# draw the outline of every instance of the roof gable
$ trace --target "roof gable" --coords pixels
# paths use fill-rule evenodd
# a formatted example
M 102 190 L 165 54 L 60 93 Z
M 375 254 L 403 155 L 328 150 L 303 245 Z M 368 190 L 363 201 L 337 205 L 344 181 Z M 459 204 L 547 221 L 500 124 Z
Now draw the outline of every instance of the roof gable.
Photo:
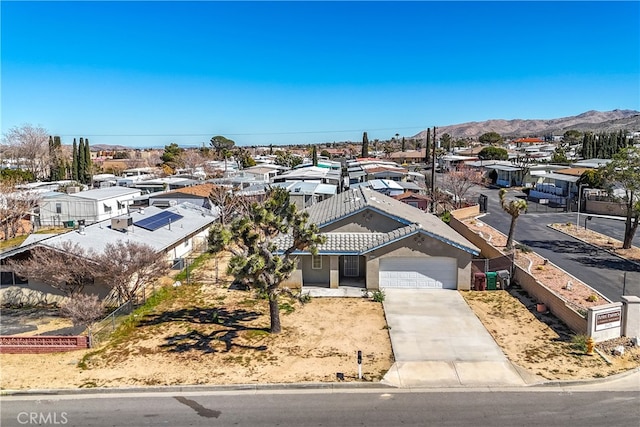
M 383 234 L 390 235 L 404 230 L 404 234 L 420 231 L 432 237 L 472 253 L 478 253 L 479 249 L 435 216 L 388 196 L 366 188 L 358 187 L 358 188 L 346 191 L 316 204 L 306 209 L 309 214 L 310 221 L 317 224 L 321 228 L 335 222 L 346 219 L 366 210 L 373 210 L 383 215 L 398 221 L 398 229 Z

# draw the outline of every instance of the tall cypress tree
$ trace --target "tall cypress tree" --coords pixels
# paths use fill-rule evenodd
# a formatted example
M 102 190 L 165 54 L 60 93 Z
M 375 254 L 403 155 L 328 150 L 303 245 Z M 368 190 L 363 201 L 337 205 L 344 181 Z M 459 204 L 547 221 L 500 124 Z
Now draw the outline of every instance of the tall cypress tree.
M 367 132 L 363 132 L 363 140 L 362 144 L 361 157 L 365 158 L 369 157 L 369 142 Z
M 71 170 L 72 180 L 77 181 L 79 180 L 78 175 L 79 164 L 78 163 L 78 146 L 75 137 L 73 141 L 72 161 L 72 165 Z
M 425 162 L 428 166 L 430 162 L 431 142 L 431 133 L 430 128 L 427 128 L 426 143 Z
M 85 159 L 84 154 L 84 138 L 81 137 L 79 140 L 78 151 L 77 158 L 78 156 L 78 178 L 81 183 L 85 183 L 86 169 Z
M 405 139 L 406 138 L 402 137 L 401 144 L 401 151 L 404 152 L 406 151 L 406 146 Z
M 65 177 L 64 161 L 61 149 L 61 141 L 59 136 L 50 136 L 49 141 L 50 169 L 50 181 L 56 181 L 64 179 Z
M 85 139 L 84 154 L 83 152 L 84 157 L 85 167 L 85 183 L 91 184 L 92 174 L 91 175 L 92 168 L 92 163 L 90 150 L 89 141 L 88 139 Z
M 313 145 L 312 150 L 312 162 L 313 166 L 317 166 L 318 164 L 318 160 L 317 149 L 315 145 Z
M 50 170 L 50 174 L 49 178 L 51 182 L 56 180 L 56 164 L 55 158 L 56 160 L 54 141 L 52 136 L 50 135 L 48 140 L 49 152 L 50 163 L 49 166 Z

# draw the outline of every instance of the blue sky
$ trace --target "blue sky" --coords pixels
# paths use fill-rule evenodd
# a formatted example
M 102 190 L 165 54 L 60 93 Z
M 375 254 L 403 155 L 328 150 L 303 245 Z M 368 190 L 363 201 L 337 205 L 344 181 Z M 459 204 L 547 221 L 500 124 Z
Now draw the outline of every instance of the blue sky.
M 491 119 L 546 119 L 575 115 L 589 110 L 640 109 L 640 2 L 113 2 L 1 2 L 1 106 L 2 132 L 28 122 L 43 127 L 69 145 L 74 137 L 88 137 L 91 144 L 120 144 L 134 147 L 163 146 L 174 141 L 182 146 L 201 145 L 215 135 L 226 135 L 239 145 L 306 144 L 361 139 L 363 130 L 372 138 L 388 139 L 397 133 L 409 137 L 428 127 Z

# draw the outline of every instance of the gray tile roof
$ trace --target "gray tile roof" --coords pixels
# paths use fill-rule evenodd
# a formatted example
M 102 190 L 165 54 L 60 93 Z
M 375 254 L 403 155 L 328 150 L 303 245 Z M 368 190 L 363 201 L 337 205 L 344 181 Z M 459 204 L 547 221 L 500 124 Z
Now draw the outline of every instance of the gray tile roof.
M 412 234 L 420 233 L 444 242 L 467 252 L 475 254 L 479 253 L 479 249 L 466 239 L 435 216 L 397 200 L 366 188 L 360 187 L 341 193 L 321 202 L 317 203 L 306 209 L 309 214 L 310 221 L 317 224 L 321 230 L 324 226 L 343 219 L 366 209 L 371 209 L 396 220 L 401 224 L 398 228 L 387 233 L 377 232 L 364 233 L 352 232 L 347 233 L 339 232 L 322 234 L 327 238 L 327 242 L 319 247 L 319 251 L 324 254 L 347 253 L 355 253 L 362 254 L 384 245 Z M 285 236 L 278 239 L 276 243 L 279 249 L 284 249 L 291 245 L 291 237 Z

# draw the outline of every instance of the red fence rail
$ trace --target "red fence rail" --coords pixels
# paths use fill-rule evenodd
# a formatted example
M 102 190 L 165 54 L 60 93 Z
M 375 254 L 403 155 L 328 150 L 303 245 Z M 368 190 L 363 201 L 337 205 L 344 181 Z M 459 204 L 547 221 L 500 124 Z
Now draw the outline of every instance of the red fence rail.
M 0 353 L 45 353 L 69 351 L 85 349 L 89 348 L 88 336 L 0 336 Z

